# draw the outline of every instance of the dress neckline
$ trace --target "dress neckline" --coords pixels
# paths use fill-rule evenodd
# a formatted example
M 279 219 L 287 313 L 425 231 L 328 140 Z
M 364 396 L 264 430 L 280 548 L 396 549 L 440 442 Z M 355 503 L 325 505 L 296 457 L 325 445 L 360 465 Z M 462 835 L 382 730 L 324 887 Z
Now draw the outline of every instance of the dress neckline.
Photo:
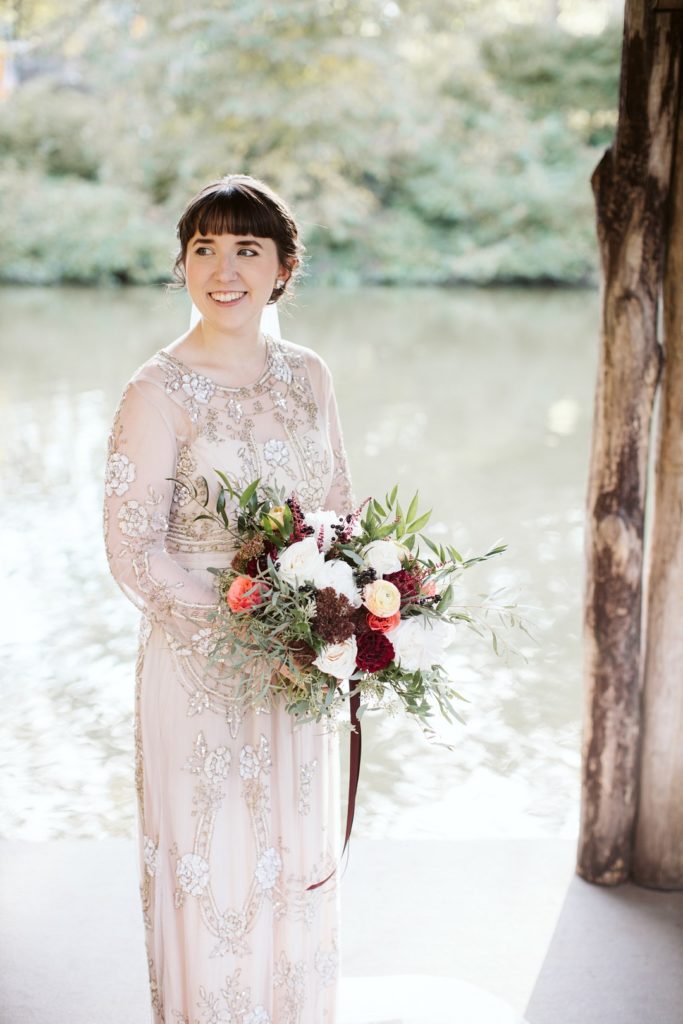
M 201 372 L 178 358 L 163 348 L 156 353 L 185 371 L 208 382 L 218 390 L 234 392 L 242 392 L 254 389 L 260 385 L 267 379 L 271 372 L 274 355 L 274 347 L 272 335 L 263 331 L 266 347 L 266 360 L 264 368 L 258 379 L 248 384 L 238 385 L 224 385 L 210 376 Z

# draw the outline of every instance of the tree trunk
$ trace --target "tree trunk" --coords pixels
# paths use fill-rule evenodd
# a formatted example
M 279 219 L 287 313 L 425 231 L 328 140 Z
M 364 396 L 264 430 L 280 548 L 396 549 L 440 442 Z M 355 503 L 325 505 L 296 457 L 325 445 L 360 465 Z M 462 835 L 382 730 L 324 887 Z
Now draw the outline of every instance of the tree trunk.
M 673 178 L 663 297 L 664 363 L 659 410 L 654 502 L 647 546 L 647 617 L 643 697 L 640 789 L 634 848 L 633 879 L 640 884 L 666 889 L 683 889 L 683 296 L 680 289 L 683 282 L 683 121 L 679 105 L 676 158 Z
M 628 0 L 625 14 L 618 121 L 615 139 L 594 171 L 591 181 L 596 201 L 597 231 L 603 275 L 601 336 L 587 500 L 584 647 L 585 712 L 582 757 L 582 801 L 577 870 L 585 879 L 603 884 L 619 884 L 629 877 L 637 792 L 637 766 L 640 722 L 641 614 L 644 510 L 651 414 L 662 359 L 656 335 L 666 204 L 670 181 L 678 89 L 678 40 L 672 33 L 672 14 L 654 14 L 644 0 Z

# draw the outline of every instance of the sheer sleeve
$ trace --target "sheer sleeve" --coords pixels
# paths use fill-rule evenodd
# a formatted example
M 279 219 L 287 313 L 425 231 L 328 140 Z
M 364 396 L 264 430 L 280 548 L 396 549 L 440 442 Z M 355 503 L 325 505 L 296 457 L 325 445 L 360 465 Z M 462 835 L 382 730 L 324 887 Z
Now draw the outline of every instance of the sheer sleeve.
M 332 376 L 326 364 L 322 363 L 323 371 L 323 396 L 329 441 L 332 449 L 333 463 L 332 481 L 323 505 L 325 509 L 333 510 L 340 514 L 346 514 L 354 510 L 356 504 L 352 486 L 349 464 L 344 442 Z
M 194 576 L 164 549 L 174 484 L 165 478 L 176 476 L 177 441 L 169 410 L 164 409 L 163 393 L 152 383 L 143 380 L 129 382 L 122 395 L 109 437 L 104 500 L 104 530 L 106 551 L 110 571 L 126 596 L 152 621 L 161 625 L 169 636 L 186 644 L 211 624 L 207 614 L 218 606 L 218 596 L 213 587 Z

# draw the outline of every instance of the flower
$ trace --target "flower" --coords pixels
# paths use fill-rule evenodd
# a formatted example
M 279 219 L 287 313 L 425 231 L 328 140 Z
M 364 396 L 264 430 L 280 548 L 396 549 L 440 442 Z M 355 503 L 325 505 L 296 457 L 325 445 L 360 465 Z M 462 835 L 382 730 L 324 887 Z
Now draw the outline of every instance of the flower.
M 318 589 L 330 587 L 340 594 L 344 595 L 353 607 L 360 607 L 361 599 L 359 591 L 354 580 L 352 567 L 347 563 L 339 559 L 331 559 L 323 562 L 316 572 L 313 582 Z
M 397 662 L 401 668 L 408 671 L 429 670 L 432 664 L 440 661 L 450 633 L 449 624 L 441 620 L 427 620 L 426 616 L 418 615 L 402 620 L 398 627 L 392 632 L 391 640 L 395 649 Z
M 270 464 L 276 466 L 282 466 L 287 464 L 289 460 L 289 449 L 285 442 L 279 439 L 269 439 L 264 446 L 263 452 L 265 460 Z
M 304 522 L 313 528 L 315 537 L 317 537 L 321 527 L 323 528 L 323 552 L 327 553 L 338 536 L 339 530 L 333 528 L 336 526 L 341 528 L 344 519 L 332 510 L 318 509 L 318 510 L 305 513 L 304 518 Z
M 193 896 L 200 896 L 209 882 L 209 864 L 200 854 L 188 853 L 178 859 L 176 866 L 176 873 L 181 890 Z
M 119 510 L 117 518 L 119 527 L 122 533 L 127 536 L 136 537 L 143 537 L 148 533 L 150 524 L 146 509 L 137 501 L 133 499 L 124 503 Z
M 354 633 L 354 623 L 352 617 L 353 609 L 346 596 L 337 592 L 331 587 L 324 587 L 318 591 L 315 598 L 316 606 L 315 616 L 312 621 L 312 626 L 321 638 L 329 643 L 341 643 Z
M 271 1024 L 271 1019 L 265 1008 L 260 1004 L 259 1004 L 243 1018 L 243 1024 Z
M 183 391 L 197 402 L 204 404 L 208 404 L 216 389 L 216 384 L 204 375 L 193 372 L 182 374 L 181 378 Z
M 286 547 L 279 553 L 279 574 L 282 579 L 293 587 L 297 587 L 307 582 L 314 582 L 315 575 L 322 566 L 324 559 L 323 553 L 319 552 L 315 537 L 309 536 Z
M 363 589 L 363 604 L 374 614 L 380 617 L 388 617 L 395 614 L 399 610 L 401 601 L 401 594 L 398 588 L 390 581 L 380 579 L 367 584 Z
M 136 474 L 136 465 L 125 454 L 115 451 L 110 454 L 106 467 L 105 490 L 108 496 L 114 495 L 121 496 L 129 489 L 129 484 L 135 480 Z
M 158 847 L 150 837 L 146 835 L 144 837 L 144 860 L 147 872 L 150 876 L 154 876 L 158 869 L 159 854 Z
M 232 612 L 243 611 L 261 603 L 264 595 L 270 589 L 264 581 L 254 581 L 253 577 L 239 576 L 231 583 L 226 596 L 226 600 Z
M 353 673 L 356 664 L 357 646 L 356 636 L 353 634 L 342 642 L 326 645 L 312 664 L 317 667 L 323 672 L 340 679 L 347 679 Z
M 244 540 L 231 561 L 231 567 L 240 573 L 248 572 L 248 568 L 252 562 L 255 564 L 257 558 L 264 552 L 265 546 L 264 539 L 260 536 L 255 536 Z M 249 571 L 248 575 L 253 575 Z
M 257 881 L 262 891 L 272 889 L 275 885 L 278 876 L 282 869 L 282 860 L 276 849 L 271 847 L 262 854 L 257 863 L 255 873 Z
M 362 549 L 361 553 L 368 564 L 381 576 L 400 570 L 402 562 L 410 553 L 406 546 L 389 538 L 372 541 Z
M 286 506 L 274 506 L 266 513 L 261 517 L 261 524 L 263 528 L 274 529 L 273 522 L 274 521 L 284 528 L 285 522 L 285 514 L 287 510 Z
M 385 576 L 385 579 L 393 583 L 399 590 L 402 597 L 407 599 L 416 596 L 419 590 L 420 582 L 413 573 L 407 570 L 402 569 L 396 572 L 393 572 Z
M 371 672 L 376 672 L 386 667 L 394 659 L 395 651 L 391 641 L 381 632 L 371 630 L 358 636 L 356 664 L 360 669 Z
M 231 753 L 230 749 L 223 746 L 218 746 L 214 751 L 210 751 L 206 756 L 204 760 L 203 767 L 204 772 L 209 779 L 214 782 L 227 777 L 231 762 Z
M 401 620 L 400 612 L 397 612 L 393 615 L 386 617 L 380 617 L 368 611 L 366 618 L 367 624 L 371 630 L 385 633 L 396 628 Z

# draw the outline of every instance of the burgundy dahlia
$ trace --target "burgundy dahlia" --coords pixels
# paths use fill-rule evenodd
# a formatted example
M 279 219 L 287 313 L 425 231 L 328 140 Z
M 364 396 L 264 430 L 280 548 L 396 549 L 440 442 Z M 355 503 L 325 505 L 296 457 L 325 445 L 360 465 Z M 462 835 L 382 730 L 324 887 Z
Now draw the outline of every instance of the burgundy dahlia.
M 389 665 L 395 655 L 395 651 L 391 642 L 385 634 L 375 631 L 370 631 L 357 635 L 357 654 L 356 663 L 359 669 L 371 672 L 377 672 Z
M 420 583 L 418 578 L 409 570 L 402 569 L 395 572 L 384 575 L 384 579 L 394 584 L 400 592 L 403 600 L 409 599 L 418 595 Z

